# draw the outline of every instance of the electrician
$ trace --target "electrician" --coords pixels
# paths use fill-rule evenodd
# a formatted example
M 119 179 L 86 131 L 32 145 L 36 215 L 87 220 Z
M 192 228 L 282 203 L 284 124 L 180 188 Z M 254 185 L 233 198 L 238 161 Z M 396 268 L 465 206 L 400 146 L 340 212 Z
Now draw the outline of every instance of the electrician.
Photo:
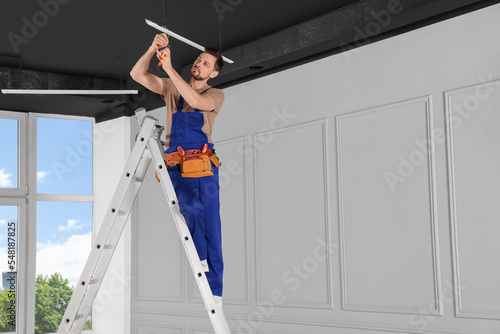
M 168 36 L 164 34 L 157 34 L 147 51 L 138 61 L 129 74 L 133 79 L 148 89 L 160 95 L 165 102 L 167 111 L 165 160 L 168 166 L 168 171 L 178 199 L 180 208 L 190 231 L 217 305 L 222 306 L 223 270 L 223 263 L 221 241 L 221 225 L 219 205 L 219 187 L 218 168 L 220 164 L 215 154 L 211 135 L 215 119 L 219 112 L 224 100 L 223 90 L 213 88 L 207 84 L 208 80 L 217 76 L 223 65 L 222 55 L 217 49 L 207 48 L 194 62 L 190 72 L 192 77 L 189 82 L 184 81 L 172 65 Z M 168 74 L 168 78 L 161 78 L 148 72 L 150 61 L 156 55 L 164 71 Z

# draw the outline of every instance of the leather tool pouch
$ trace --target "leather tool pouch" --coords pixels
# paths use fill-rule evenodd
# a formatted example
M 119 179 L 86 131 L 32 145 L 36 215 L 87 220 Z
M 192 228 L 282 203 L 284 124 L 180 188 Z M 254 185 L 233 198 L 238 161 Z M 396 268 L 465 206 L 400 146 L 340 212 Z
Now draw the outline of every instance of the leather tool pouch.
M 211 167 L 211 163 L 220 168 L 221 164 L 216 155 L 210 150 L 203 152 L 203 150 L 196 150 L 184 151 L 181 147 L 177 150 L 180 151 L 169 154 L 165 154 L 165 164 L 168 166 L 174 166 L 180 164 L 181 174 L 183 177 L 196 178 L 213 175 L 213 171 Z M 156 173 L 155 178 L 160 182 L 158 175 Z
M 213 171 L 211 167 L 211 161 L 208 154 L 198 153 L 194 153 L 190 155 L 183 155 L 181 162 L 181 173 L 182 177 L 195 178 L 213 175 Z

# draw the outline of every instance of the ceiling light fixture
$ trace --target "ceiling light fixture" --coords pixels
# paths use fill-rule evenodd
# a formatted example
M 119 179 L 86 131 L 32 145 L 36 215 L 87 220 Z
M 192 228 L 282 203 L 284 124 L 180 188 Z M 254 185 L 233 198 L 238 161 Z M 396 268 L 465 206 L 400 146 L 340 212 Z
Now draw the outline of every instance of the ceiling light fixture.
M 51 95 L 117 95 L 134 94 L 138 94 L 138 90 L 59 90 L 27 89 L 1 89 L 2 94 L 18 94 Z
M 165 33 L 169 36 L 173 37 L 189 45 L 202 51 L 206 50 L 205 49 L 204 47 L 194 42 L 175 33 L 170 30 L 163 27 L 147 19 L 146 18 L 146 23 L 150 26 L 156 29 Z M 223 56 L 222 59 L 228 63 L 232 64 L 235 62 Z

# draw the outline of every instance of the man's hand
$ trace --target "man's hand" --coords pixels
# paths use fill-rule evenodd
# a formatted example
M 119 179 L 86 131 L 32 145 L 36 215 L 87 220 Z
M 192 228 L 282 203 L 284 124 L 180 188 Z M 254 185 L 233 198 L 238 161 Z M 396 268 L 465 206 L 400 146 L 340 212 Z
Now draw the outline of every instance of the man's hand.
M 131 76 L 134 80 L 150 90 L 158 94 L 163 94 L 163 84 L 161 79 L 157 76 L 148 72 L 148 68 L 151 60 L 155 53 L 157 53 L 160 48 L 165 48 L 165 51 L 169 51 L 167 47 L 169 42 L 167 34 L 157 34 L 155 37 L 153 42 L 146 53 L 141 57 L 132 69 L 130 73 Z
M 158 51 L 159 49 L 167 47 L 169 43 L 168 36 L 164 33 L 160 34 L 157 34 L 154 39 L 150 48 L 154 50 L 154 51 Z
M 166 48 L 160 51 L 158 49 L 156 52 L 157 58 L 159 59 L 163 69 L 168 73 L 168 71 L 173 69 L 171 61 L 171 53 L 169 48 L 167 46 Z

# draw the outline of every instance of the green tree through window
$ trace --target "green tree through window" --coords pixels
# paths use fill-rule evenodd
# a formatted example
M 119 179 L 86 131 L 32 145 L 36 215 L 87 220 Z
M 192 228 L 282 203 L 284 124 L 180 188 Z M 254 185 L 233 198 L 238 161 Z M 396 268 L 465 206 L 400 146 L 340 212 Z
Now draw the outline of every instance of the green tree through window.
M 38 275 L 36 282 L 36 295 L 35 324 L 35 334 L 52 333 L 56 332 L 64 314 L 65 310 L 74 290 L 73 288 L 69 286 L 69 280 L 64 278 L 58 273 L 54 273 L 50 277 L 41 275 Z
M 74 290 L 74 287 L 69 286 L 69 280 L 63 278 L 60 273 L 55 273 L 49 276 L 38 275 L 36 282 L 36 301 L 35 320 L 36 318 L 35 334 L 52 333 L 57 332 L 60 323 L 64 315 L 65 310 L 70 300 Z M 0 315 L 0 332 L 10 332 L 15 331 L 15 326 L 13 326 L 8 312 L 2 312 Z M 5 289 L 0 294 L 0 307 L 5 310 L 10 306 L 11 296 L 8 296 L 9 290 Z M 86 322 L 84 329 L 91 329 L 91 319 L 89 318 Z

